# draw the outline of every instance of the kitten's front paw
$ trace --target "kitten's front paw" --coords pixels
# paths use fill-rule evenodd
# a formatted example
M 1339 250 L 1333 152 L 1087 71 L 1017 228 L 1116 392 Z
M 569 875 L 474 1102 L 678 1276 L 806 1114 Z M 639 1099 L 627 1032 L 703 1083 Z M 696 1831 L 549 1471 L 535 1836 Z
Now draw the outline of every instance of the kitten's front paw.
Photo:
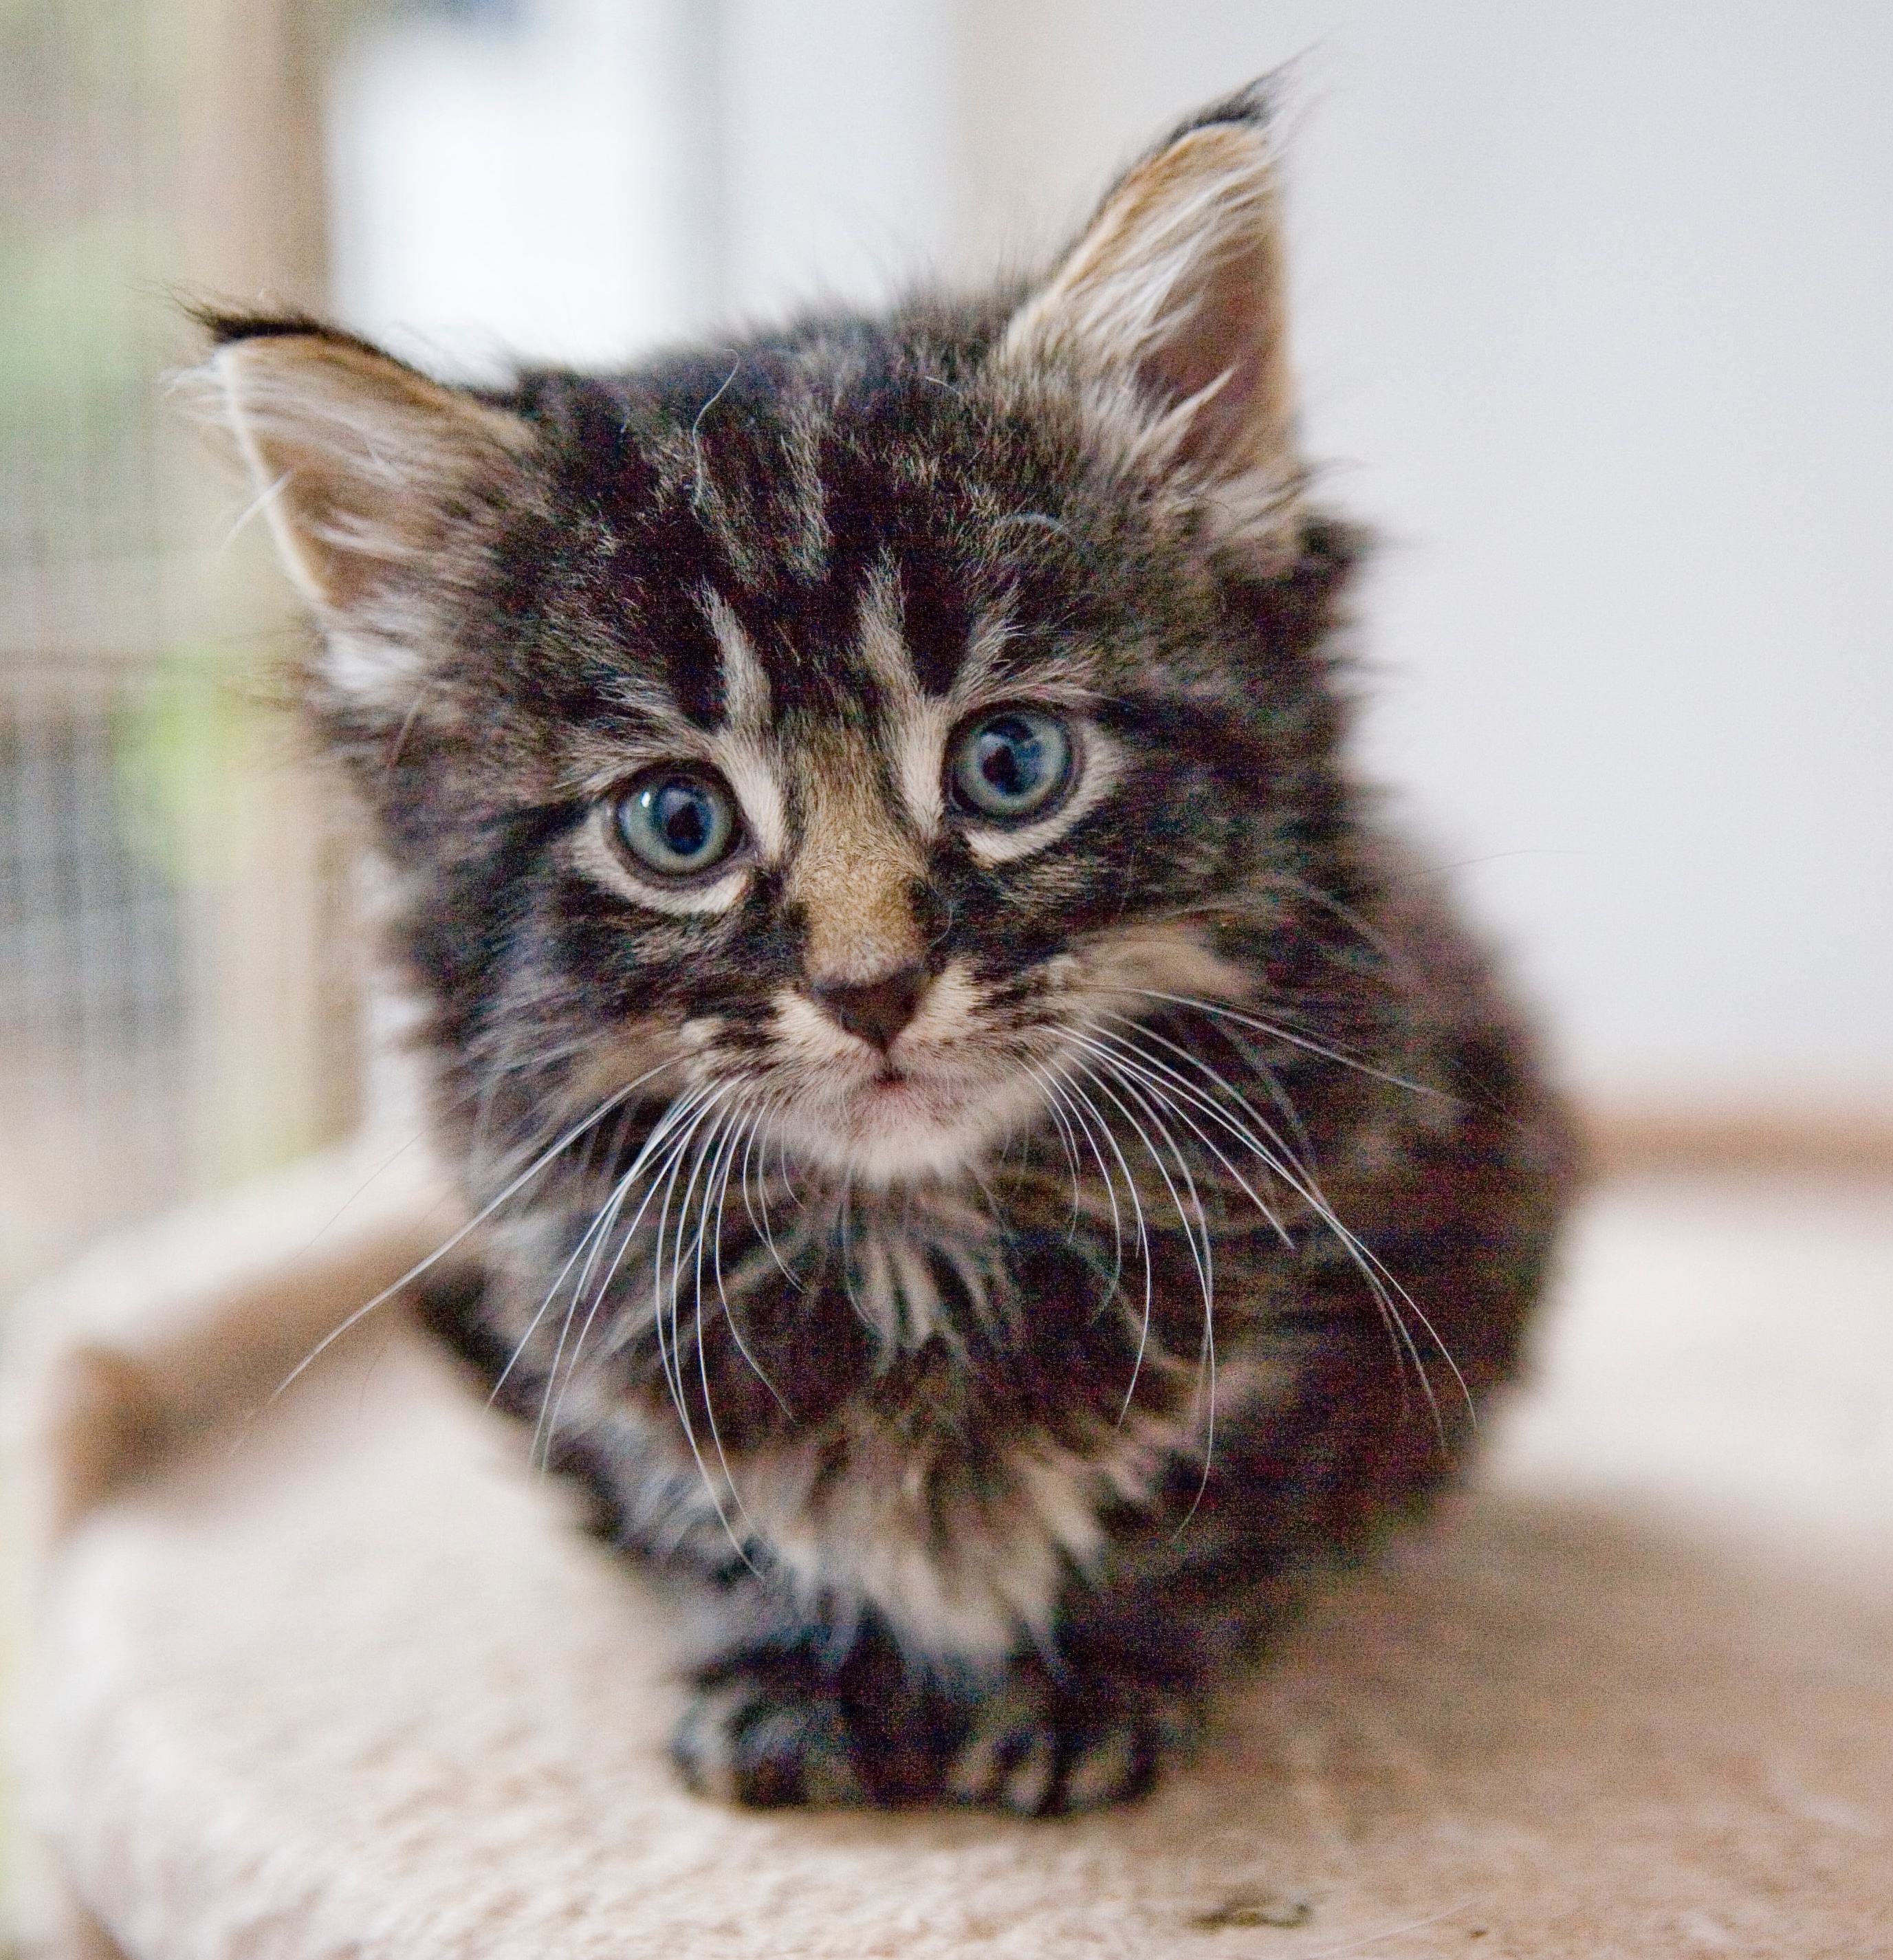
M 1167 1736 L 1163 1723 L 1144 1707 L 1088 1708 L 1081 1701 L 1061 1701 L 1042 1682 L 1014 1678 L 975 1706 L 969 1734 L 946 1771 L 946 1793 L 961 1803 L 999 1807 L 1027 1816 L 1058 1815 L 1102 1808 L 1143 1795 L 1154 1780 Z
M 1112 1680 L 1055 1682 L 1033 1663 L 1024 1663 L 978 1695 L 956 1694 L 909 1678 L 892 1648 L 864 1640 L 838 1669 L 825 1667 L 795 1649 L 743 1652 L 705 1669 L 671 1742 L 672 1756 L 688 1785 L 699 1794 L 753 1807 L 898 1807 L 944 1802 L 996 1808 L 1032 1817 L 1088 1811 L 1137 1797 L 1151 1785 L 1164 1754 L 1187 1737 L 1184 1714 L 1142 1690 Z
M 698 1794 L 752 1807 L 857 1807 L 870 1800 L 854 1761 L 854 1739 L 840 1700 L 798 1678 L 762 1669 L 743 1669 L 705 1685 L 685 1712 L 671 1738 L 670 1755 L 689 1787 Z

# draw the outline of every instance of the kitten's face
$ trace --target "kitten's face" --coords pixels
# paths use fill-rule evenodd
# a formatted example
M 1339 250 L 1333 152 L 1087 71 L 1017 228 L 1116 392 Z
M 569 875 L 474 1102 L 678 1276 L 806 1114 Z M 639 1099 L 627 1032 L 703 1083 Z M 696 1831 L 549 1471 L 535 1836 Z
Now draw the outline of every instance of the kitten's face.
M 223 356 L 240 428 L 275 498 L 272 520 L 327 631 L 316 711 L 378 814 L 409 967 L 429 1007 L 450 1110 L 511 1144 L 541 1138 L 622 1096 L 714 1122 L 743 1147 L 872 1186 L 955 1177 L 1026 1129 L 1081 1124 L 1090 1054 L 1159 996 L 1239 1001 L 1293 924 L 1294 892 L 1340 824 L 1331 698 L 1311 650 L 1345 550 L 1295 507 L 1265 158 L 1253 133 L 1223 124 L 1195 132 L 1128 180 L 1051 282 L 1021 307 L 822 329 L 608 381 L 540 375 L 498 404 L 438 389 L 356 342 L 250 326 Z M 1195 259 L 1177 245 L 1180 212 L 1201 232 Z
M 1211 910 L 1226 912 L 1268 854 L 1269 753 L 1254 714 L 1215 673 L 1216 622 L 1206 593 L 1169 580 L 1133 605 L 1134 565 L 1102 575 L 1085 562 L 1082 476 L 1041 477 L 1029 508 L 978 406 L 908 381 L 864 430 L 843 416 L 798 434 L 764 401 L 719 404 L 732 425 L 721 444 L 698 434 L 717 504 L 706 516 L 694 456 L 677 481 L 647 458 L 583 465 L 608 491 L 590 500 L 568 485 L 562 504 L 592 514 L 584 581 L 542 577 L 533 609 L 587 670 L 530 737 L 569 801 L 544 846 L 525 997 L 588 1003 L 606 1049 L 589 1058 L 583 1093 L 605 1093 L 668 1052 L 680 1058 L 663 1088 L 728 1086 L 759 1114 L 765 1141 L 869 1184 L 955 1172 L 1038 1119 L 1090 1023 L 1144 1004 L 1140 989 L 1234 997 L 1244 983 L 1211 949 Z M 810 457 L 791 523 L 779 507 L 778 455 L 799 439 Z M 902 466 L 918 456 L 934 464 L 920 483 Z M 514 697 L 503 711 L 530 724 L 533 706 Z

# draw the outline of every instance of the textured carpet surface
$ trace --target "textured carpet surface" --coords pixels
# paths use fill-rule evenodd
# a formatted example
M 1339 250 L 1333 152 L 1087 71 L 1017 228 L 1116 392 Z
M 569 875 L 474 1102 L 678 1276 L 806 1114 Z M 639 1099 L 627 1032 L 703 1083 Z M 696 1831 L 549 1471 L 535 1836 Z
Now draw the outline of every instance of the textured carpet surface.
M 1893 1201 L 1878 1189 L 1653 1181 L 1602 1192 L 1580 1221 L 1535 1384 L 1497 1424 L 1484 1473 L 1428 1528 L 1331 1596 L 1229 1704 L 1202 1758 L 1128 1812 L 1034 1825 L 975 1816 L 741 1815 L 685 1796 L 663 1763 L 675 1630 L 666 1601 L 573 1531 L 562 1494 L 521 1468 L 522 1448 L 402 1327 L 372 1317 L 257 1418 L 256 1384 L 334 1317 L 334 1299 L 415 1241 L 411 1194 L 304 1248 L 347 1172 L 333 1167 L 261 1200 L 192 1290 L 189 1248 L 220 1232 L 215 1219 L 180 1226 L 161 1253 L 80 1277 L 39 1303 L 43 1338 L 15 1411 L 49 1494 L 27 1729 L 27 1801 L 73 1901 L 66 1948 L 149 1960 L 603 1960 L 603 1956 L 1281 1956 L 1893 1955 Z

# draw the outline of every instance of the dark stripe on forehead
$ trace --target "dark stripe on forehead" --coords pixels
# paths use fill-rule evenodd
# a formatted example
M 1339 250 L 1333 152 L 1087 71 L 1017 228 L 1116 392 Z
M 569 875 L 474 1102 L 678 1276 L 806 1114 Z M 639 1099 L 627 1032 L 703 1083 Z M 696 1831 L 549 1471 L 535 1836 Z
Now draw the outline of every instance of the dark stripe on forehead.
M 689 718 L 708 727 L 723 719 L 721 661 L 701 603 L 707 590 L 727 603 L 756 651 L 778 711 L 835 712 L 873 707 L 873 678 L 857 657 L 861 612 L 872 580 L 891 566 L 903 641 L 922 691 L 943 695 L 963 663 L 977 619 L 1004 601 L 1010 578 L 996 576 L 990 521 L 993 509 L 1016 505 L 1019 485 L 997 497 L 988 485 L 994 431 L 959 390 L 917 371 L 912 354 L 869 336 L 829 345 L 753 346 L 676 361 L 617 383 L 570 383 L 563 415 L 571 487 L 603 517 L 612 542 L 593 597 L 625 655 L 656 669 Z M 840 387 L 836 360 L 851 371 Z

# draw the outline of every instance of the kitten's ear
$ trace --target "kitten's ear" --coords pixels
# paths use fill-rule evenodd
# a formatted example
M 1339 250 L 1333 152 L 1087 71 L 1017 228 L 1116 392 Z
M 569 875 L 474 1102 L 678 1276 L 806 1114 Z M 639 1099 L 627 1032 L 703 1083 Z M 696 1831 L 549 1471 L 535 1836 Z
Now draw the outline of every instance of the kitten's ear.
M 1162 452 L 1214 482 L 1255 475 L 1284 481 L 1293 474 L 1292 382 L 1288 364 L 1285 281 L 1266 85 L 1261 83 L 1193 119 L 1131 169 L 1105 198 L 1095 218 L 1044 286 L 1010 322 L 1001 355 L 1009 364 L 1068 363 L 1091 377 L 1130 378 L 1165 412 L 1160 425 Z
M 454 528 L 515 482 L 534 438 L 526 423 L 466 393 L 440 384 L 359 340 L 307 321 L 212 318 L 207 323 L 221 343 L 209 362 L 224 412 L 245 456 L 285 564 L 304 594 L 322 613 L 343 621 L 360 614 L 417 569 L 444 571 L 441 552 Z

